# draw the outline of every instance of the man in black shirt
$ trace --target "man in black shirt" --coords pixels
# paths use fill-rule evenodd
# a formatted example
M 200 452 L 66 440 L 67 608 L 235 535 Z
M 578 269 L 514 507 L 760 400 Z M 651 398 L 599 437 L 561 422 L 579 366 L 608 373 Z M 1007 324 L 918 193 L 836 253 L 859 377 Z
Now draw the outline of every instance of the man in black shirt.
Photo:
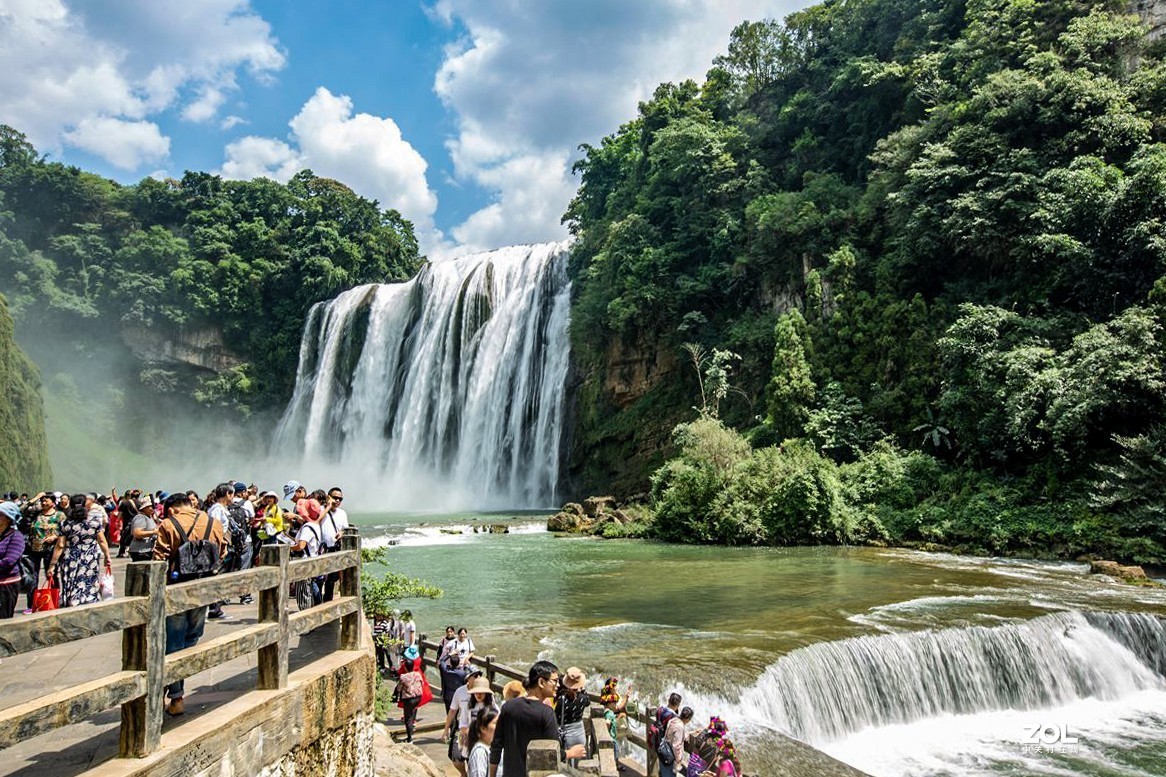
M 497 721 L 494 739 L 491 746 L 489 776 L 495 777 L 504 755 L 503 771 L 506 777 L 527 777 L 527 749 L 531 741 L 542 740 L 558 741 L 558 728 L 554 710 L 544 701 L 554 697 L 559 684 L 559 671 L 552 662 L 540 661 L 531 666 L 525 686 L 527 694 L 506 702 L 502 707 Z

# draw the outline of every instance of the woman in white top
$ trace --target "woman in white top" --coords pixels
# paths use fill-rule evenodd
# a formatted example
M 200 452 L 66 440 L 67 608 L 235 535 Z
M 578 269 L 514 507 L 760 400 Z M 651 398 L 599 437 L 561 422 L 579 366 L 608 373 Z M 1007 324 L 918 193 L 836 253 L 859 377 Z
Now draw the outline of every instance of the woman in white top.
M 467 665 L 474 654 L 474 643 L 468 636 L 467 631 L 464 627 L 458 630 L 457 638 L 454 643 L 450 648 L 451 652 L 457 651 L 461 659 L 460 663 L 463 667 Z
M 489 763 L 490 747 L 493 741 L 498 713 L 493 709 L 485 709 L 474 721 L 470 728 L 468 744 L 470 748 L 466 765 L 467 777 L 489 777 Z M 500 763 L 497 772 L 498 777 L 502 776 L 502 768 Z

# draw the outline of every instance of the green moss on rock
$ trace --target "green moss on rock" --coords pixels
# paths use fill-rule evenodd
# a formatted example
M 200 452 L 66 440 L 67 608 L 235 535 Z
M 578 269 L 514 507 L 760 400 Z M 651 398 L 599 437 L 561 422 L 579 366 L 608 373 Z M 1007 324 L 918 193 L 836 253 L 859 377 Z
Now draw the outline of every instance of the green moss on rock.
M 48 456 L 43 405 L 40 393 L 40 375 L 35 366 L 16 344 L 14 337 L 14 324 L 5 298 L 0 294 L 0 490 L 21 490 L 34 491 L 47 486 L 52 482 Z

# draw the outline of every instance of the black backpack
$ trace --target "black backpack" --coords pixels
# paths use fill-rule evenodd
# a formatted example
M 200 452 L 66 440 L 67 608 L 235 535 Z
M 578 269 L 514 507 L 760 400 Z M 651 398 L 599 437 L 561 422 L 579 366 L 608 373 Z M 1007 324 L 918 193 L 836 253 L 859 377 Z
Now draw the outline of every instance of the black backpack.
M 653 721 L 648 725 L 647 737 L 648 745 L 655 750 L 661 763 L 667 766 L 673 765 L 675 761 L 675 754 L 671 745 L 665 738 L 665 734 L 668 722 L 677 715 L 673 710 L 665 706 L 661 706 L 657 710 Z
M 242 502 L 234 501 L 227 506 L 229 528 L 231 535 L 231 544 L 236 557 L 241 556 L 245 546 L 250 536 L 250 517 L 243 506 Z
M 210 540 L 213 526 L 212 520 L 208 515 L 207 527 L 203 538 L 199 540 L 191 540 L 176 519 L 172 515 L 169 519 L 182 539 L 177 549 L 177 558 L 174 569 L 180 581 L 196 579 L 214 574 L 219 570 L 220 554 L 218 544 Z

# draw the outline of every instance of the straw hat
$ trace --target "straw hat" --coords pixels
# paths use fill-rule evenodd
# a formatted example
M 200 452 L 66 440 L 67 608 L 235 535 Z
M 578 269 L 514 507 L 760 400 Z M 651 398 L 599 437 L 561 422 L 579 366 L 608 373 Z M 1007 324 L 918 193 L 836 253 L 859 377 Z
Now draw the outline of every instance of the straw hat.
M 470 682 L 466 689 L 470 694 L 481 693 L 486 693 L 488 694 L 493 692 L 489 682 L 485 677 L 479 676 Z
M 585 675 L 581 669 L 577 667 L 569 667 L 562 677 L 562 684 L 565 688 L 573 690 L 580 690 L 584 687 L 586 679 Z

